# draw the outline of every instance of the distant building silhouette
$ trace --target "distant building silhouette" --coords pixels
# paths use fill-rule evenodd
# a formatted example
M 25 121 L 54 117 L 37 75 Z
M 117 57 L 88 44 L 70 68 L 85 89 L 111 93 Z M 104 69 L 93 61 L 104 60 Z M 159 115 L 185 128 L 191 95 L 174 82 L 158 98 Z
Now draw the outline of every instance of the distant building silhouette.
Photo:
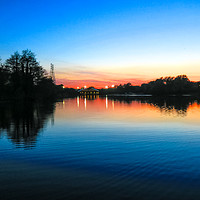
M 99 95 L 99 90 L 92 87 L 84 89 L 77 90 L 79 91 L 77 92 L 81 95 Z

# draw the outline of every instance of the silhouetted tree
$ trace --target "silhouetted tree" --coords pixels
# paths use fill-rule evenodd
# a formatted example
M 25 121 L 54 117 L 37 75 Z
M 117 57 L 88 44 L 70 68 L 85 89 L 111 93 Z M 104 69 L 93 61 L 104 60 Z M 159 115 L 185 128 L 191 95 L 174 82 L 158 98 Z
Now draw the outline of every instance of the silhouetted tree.
M 32 98 L 30 99 L 37 98 L 35 99 L 42 98 L 55 98 L 58 96 L 63 96 L 64 92 L 63 88 L 55 85 L 54 81 L 52 79 L 42 67 L 37 60 L 35 54 L 31 51 L 27 49 L 22 51 L 22 53 L 16 52 L 10 56 L 11 57 L 6 60 L 5 64 L 1 64 L 0 69 L 0 83 L 1 97 L 12 98 L 10 97 L 19 98 Z

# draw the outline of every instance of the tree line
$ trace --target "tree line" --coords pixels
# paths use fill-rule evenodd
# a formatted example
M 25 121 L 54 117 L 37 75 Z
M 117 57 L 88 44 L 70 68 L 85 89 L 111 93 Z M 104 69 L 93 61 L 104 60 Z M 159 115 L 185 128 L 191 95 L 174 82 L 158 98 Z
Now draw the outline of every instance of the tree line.
M 142 94 L 163 95 L 173 95 L 194 94 L 200 94 L 200 82 L 194 82 L 190 81 L 188 77 L 185 75 L 178 75 L 180 76 L 172 77 L 166 77 L 164 78 L 162 77 L 148 83 L 143 84 L 140 86 L 134 86 L 130 83 L 117 85 L 113 88 L 105 89 L 101 89 L 101 93 L 104 94 L 115 94 L 136 93 Z

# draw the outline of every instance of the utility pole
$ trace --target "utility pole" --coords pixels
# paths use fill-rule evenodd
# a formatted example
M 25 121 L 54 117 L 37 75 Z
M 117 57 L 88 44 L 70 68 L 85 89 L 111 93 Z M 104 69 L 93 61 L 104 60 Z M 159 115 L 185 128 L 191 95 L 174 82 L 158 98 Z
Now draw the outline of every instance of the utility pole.
M 50 76 L 52 79 L 55 84 L 56 82 L 54 69 L 54 66 L 51 62 L 50 67 Z

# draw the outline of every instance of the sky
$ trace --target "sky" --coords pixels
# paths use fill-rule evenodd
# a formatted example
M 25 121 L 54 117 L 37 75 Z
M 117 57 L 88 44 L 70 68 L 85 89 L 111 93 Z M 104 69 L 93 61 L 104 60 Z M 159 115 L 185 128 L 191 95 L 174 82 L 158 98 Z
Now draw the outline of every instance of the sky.
M 160 77 L 173 76 L 184 74 L 188 75 L 191 81 L 195 81 L 200 80 L 200 0 L 166 0 L 72 0 L 0 0 L 0 56 L 4 62 L 15 51 L 21 51 L 25 49 L 30 49 L 35 53 L 40 64 L 48 71 L 50 70 L 50 63 L 54 63 L 57 84 L 63 84 L 67 87 L 72 87 L 93 86 L 98 88 L 117 84 L 130 82 L 134 85 L 140 85 L 141 83 L 150 81 Z

